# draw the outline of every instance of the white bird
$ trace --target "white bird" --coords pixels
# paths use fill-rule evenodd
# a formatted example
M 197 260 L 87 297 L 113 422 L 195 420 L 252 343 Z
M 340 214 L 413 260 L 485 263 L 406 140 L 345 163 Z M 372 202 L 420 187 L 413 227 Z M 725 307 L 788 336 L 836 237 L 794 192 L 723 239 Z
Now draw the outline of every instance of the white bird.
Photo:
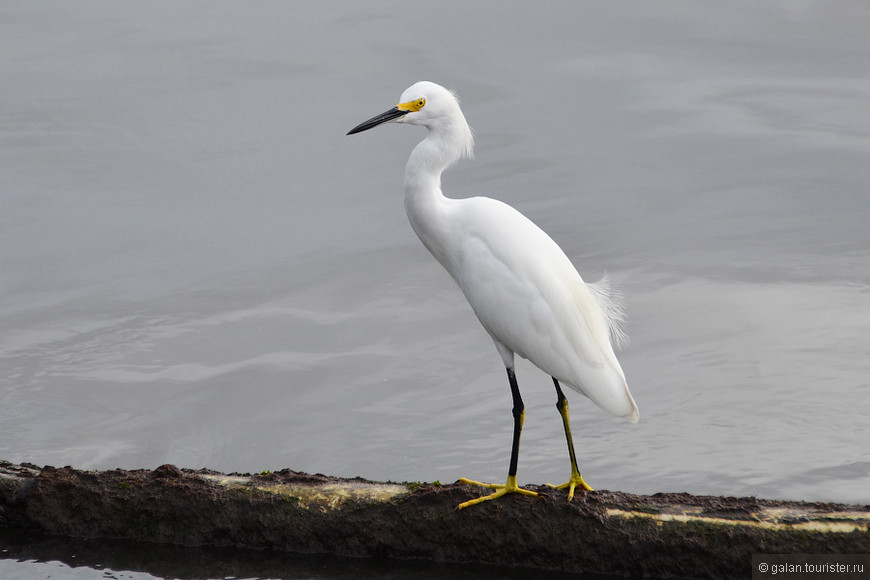
M 347 135 L 358 133 L 390 121 L 426 127 L 428 135 L 412 150 L 404 175 L 404 202 L 408 218 L 419 239 L 457 283 L 503 359 L 512 393 L 514 426 L 510 464 L 506 484 L 489 484 L 464 479 L 460 482 L 488 487 L 497 491 L 459 505 L 459 509 L 511 493 L 536 494 L 517 485 L 516 474 L 524 407 L 514 372 L 514 354 L 524 357 L 552 377 L 557 393 L 557 406 L 563 421 L 571 464 L 570 480 L 557 488 L 568 489 L 568 500 L 572 500 L 575 488 L 591 491 L 578 470 L 569 423 L 568 404 L 559 382 L 585 395 L 605 411 L 634 423 L 640 417 L 612 345 L 622 340 L 622 308 L 605 279 L 597 284 L 586 284 L 560 247 L 540 228 L 508 204 L 486 197 L 451 199 L 441 194 L 441 173 L 459 159 L 473 155 L 473 136 L 454 93 L 434 83 L 422 80 L 404 91 L 395 107 L 353 128 Z

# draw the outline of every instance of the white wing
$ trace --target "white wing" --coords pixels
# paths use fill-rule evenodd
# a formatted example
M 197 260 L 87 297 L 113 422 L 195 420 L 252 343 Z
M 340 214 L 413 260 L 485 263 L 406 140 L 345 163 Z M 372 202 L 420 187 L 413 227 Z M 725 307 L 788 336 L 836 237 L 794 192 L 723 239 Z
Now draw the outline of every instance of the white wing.
M 618 309 L 608 298 L 607 287 L 589 288 L 564 253 L 549 236 L 519 212 L 504 203 L 483 196 L 469 199 L 450 200 L 447 209 L 450 215 L 445 222 L 454 230 L 444 238 L 455 242 L 439 259 L 456 280 L 483 326 L 494 339 L 554 377 L 590 398 L 604 410 L 633 422 L 637 422 L 638 412 L 611 344 L 611 338 L 620 336 Z

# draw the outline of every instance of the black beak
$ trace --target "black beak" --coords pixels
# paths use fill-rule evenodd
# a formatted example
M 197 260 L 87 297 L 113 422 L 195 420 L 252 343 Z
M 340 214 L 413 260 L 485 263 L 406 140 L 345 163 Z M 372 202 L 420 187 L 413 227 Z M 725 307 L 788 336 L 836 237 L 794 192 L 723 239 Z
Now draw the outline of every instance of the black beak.
M 393 108 L 362 123 L 350 130 L 346 135 L 352 135 L 372 128 L 379 125 L 399 118 L 411 111 L 401 110 L 397 107 L 393 107 Z

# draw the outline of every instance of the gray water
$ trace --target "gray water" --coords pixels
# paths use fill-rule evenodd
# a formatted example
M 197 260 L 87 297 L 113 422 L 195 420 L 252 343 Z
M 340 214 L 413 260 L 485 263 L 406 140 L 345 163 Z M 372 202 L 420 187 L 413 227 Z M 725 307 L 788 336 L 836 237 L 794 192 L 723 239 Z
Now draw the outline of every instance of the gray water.
M 451 280 L 420 245 L 407 223 L 401 200 L 401 172 L 421 129 L 394 125 L 346 138 L 349 128 L 391 106 L 411 83 L 427 78 L 457 90 L 477 141 L 476 158 L 452 168 L 442 183 L 448 196 L 489 195 L 516 206 L 557 240 L 588 281 L 608 273 L 626 297 L 631 343 L 619 356 L 642 415 L 637 426 L 609 417 L 580 395 L 568 393 L 581 468 L 593 487 L 641 493 L 668 491 L 852 502 L 870 502 L 870 227 L 870 36 L 870 4 L 780 1 L 776 2 L 440 3 L 19 2 L 0 9 L 0 459 L 92 469 L 155 467 L 165 463 L 240 472 L 282 468 L 383 480 L 504 480 L 510 447 L 510 396 L 499 357 Z M 517 371 L 527 410 L 519 468 L 520 482 L 562 482 L 569 475 L 565 445 L 549 377 L 523 361 Z

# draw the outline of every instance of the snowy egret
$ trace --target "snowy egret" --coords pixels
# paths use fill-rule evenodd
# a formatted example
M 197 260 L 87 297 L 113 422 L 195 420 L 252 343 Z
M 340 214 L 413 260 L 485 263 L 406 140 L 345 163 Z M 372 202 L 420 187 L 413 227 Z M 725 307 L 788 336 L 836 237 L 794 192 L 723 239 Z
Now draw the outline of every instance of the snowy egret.
M 516 473 L 524 410 L 514 369 L 514 354 L 527 359 L 552 377 L 557 393 L 557 408 L 562 418 L 572 470 L 568 482 L 554 488 L 567 489 L 569 502 L 576 488 L 591 490 L 578 470 L 570 428 L 567 400 L 560 386 L 560 382 L 585 395 L 605 411 L 634 423 L 640 416 L 612 347 L 623 339 L 621 306 L 605 279 L 596 284 L 586 284 L 560 247 L 541 229 L 515 209 L 499 201 L 484 196 L 453 200 L 441 194 L 441 173 L 460 158 L 473 156 L 473 136 L 454 94 L 441 86 L 424 80 L 405 90 L 395 107 L 356 126 L 347 135 L 358 133 L 390 121 L 426 127 L 428 135 L 412 150 L 404 175 L 404 206 L 413 229 L 428 250 L 456 281 L 486 331 L 492 338 L 506 368 L 512 396 L 514 425 L 508 477 L 504 485 L 460 479 L 464 482 L 494 489 L 494 493 L 458 505 L 460 509 L 510 493 L 536 494 L 517 485 Z

